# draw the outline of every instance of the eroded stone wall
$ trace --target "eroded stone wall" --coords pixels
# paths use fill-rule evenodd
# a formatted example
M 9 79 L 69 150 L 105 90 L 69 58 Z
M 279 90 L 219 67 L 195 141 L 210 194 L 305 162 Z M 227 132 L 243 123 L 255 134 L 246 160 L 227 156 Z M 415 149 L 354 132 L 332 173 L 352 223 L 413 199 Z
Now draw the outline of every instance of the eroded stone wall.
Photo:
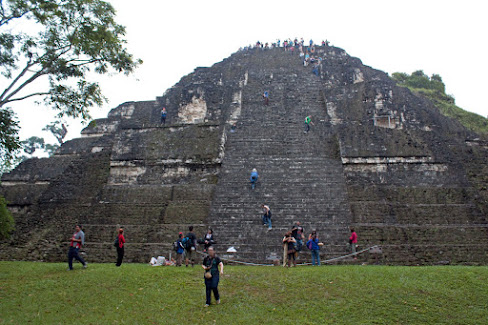
M 73 225 L 80 222 L 85 228 L 87 243 L 83 251 L 89 261 L 113 261 L 115 254 L 112 244 L 117 227 L 125 226 L 127 241 L 126 261 L 145 262 L 152 256 L 167 255 L 179 231 L 186 232 L 188 225 L 195 225 L 197 234 L 203 234 L 209 221 L 223 233 L 234 234 L 254 222 L 255 210 L 245 208 L 251 201 L 266 198 L 277 205 L 276 236 L 266 236 L 268 241 L 278 238 L 296 218 L 303 215 L 308 225 L 323 225 L 322 236 L 330 245 L 322 254 L 341 254 L 347 240 L 344 234 L 348 226 L 356 226 L 362 247 L 380 244 L 383 249 L 382 262 L 394 264 L 420 264 L 453 263 L 488 264 L 488 168 L 488 146 L 485 140 L 468 131 L 455 121 L 441 115 L 429 101 L 397 86 L 385 73 L 366 66 L 340 49 L 332 47 L 317 47 L 317 54 L 324 58 L 318 78 L 294 56 L 279 49 L 237 53 L 209 68 L 198 68 L 153 101 L 124 103 L 110 112 L 106 118 L 94 121 L 82 133 L 82 137 L 66 142 L 53 158 L 27 160 L 2 178 L 1 190 L 16 220 L 16 230 L 11 240 L 1 243 L 0 259 L 64 261 Z M 273 185 L 260 198 L 242 191 L 247 185 L 247 169 L 258 164 L 262 170 L 275 165 L 261 180 Z M 302 138 L 304 115 L 312 112 L 315 124 L 308 138 Z M 251 245 L 244 243 L 240 256 L 255 260 Z M 271 107 L 263 108 L 261 95 L 264 90 L 270 90 Z M 259 249 L 263 259 L 276 258 L 282 253 Z M 163 106 L 168 110 L 166 125 L 160 125 L 160 112 Z M 238 134 L 231 136 L 228 128 L 235 122 Z M 232 242 L 223 235 L 222 247 L 226 248 Z M 257 230 L 249 236 L 260 236 Z M 213 210 L 219 216 L 209 216 Z

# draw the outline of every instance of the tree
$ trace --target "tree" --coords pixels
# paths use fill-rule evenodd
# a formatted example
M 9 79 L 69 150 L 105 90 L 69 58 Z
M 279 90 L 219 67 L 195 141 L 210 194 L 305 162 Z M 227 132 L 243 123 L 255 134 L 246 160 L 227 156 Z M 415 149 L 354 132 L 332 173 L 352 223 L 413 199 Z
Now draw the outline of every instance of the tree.
M 10 237 L 10 233 L 14 230 L 14 220 L 11 214 L 7 208 L 7 203 L 4 197 L 0 196 L 0 240 L 7 239 Z
M 0 162 L 3 161 L 6 168 L 10 167 L 11 164 L 16 152 L 20 149 L 21 145 L 19 138 L 17 135 L 19 130 L 18 122 L 15 121 L 14 114 L 10 109 L 0 109 Z
M 53 156 L 55 152 L 59 149 L 60 146 L 57 144 L 46 144 L 44 148 L 45 152 L 49 155 L 49 157 Z
M 55 137 L 61 146 L 62 143 L 63 144 L 64 139 L 68 131 L 65 125 L 58 121 L 55 121 L 50 124 L 46 125 L 42 130 L 51 132 Z M 58 125 L 61 124 L 61 126 Z
M 97 82 L 88 80 L 92 72 L 103 74 L 111 72 L 130 74 L 142 61 L 133 57 L 125 47 L 125 28 L 115 22 L 115 11 L 112 5 L 101 0 L 0 0 L 0 73 L 5 79 L 7 85 L 0 95 L 0 158 L 5 161 L 12 158 L 11 154 L 20 147 L 17 135 L 18 127 L 13 116 L 5 105 L 30 98 L 40 98 L 47 105 L 58 111 L 58 117 L 69 116 L 86 120 L 90 118 L 89 109 L 94 106 L 100 106 L 106 101 Z M 26 33 L 11 26 L 14 21 L 28 25 L 30 21 L 38 29 L 38 33 Z M 44 85 L 43 90 L 33 89 L 32 84 Z
M 392 78 L 400 84 L 411 88 L 418 89 L 426 89 L 435 91 L 442 95 L 445 95 L 445 85 L 442 80 L 441 76 L 437 74 L 433 74 L 430 78 L 421 70 L 417 70 L 410 75 L 403 73 L 396 72 L 392 74 Z
M 33 136 L 23 141 L 22 142 L 24 152 L 31 155 L 38 149 L 44 149 L 45 147 L 45 141 L 43 138 L 35 137 L 37 136 Z

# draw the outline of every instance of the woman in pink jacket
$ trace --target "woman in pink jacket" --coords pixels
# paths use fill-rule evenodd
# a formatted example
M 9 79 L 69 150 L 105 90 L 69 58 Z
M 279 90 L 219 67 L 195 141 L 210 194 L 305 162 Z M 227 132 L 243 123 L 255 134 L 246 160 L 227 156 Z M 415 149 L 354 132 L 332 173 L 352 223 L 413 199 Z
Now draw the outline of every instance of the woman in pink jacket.
M 121 266 L 124 254 L 124 245 L 126 241 L 125 240 L 123 233 L 124 232 L 123 228 L 120 228 L 118 232 L 118 236 L 117 241 L 118 239 L 118 245 L 116 246 L 117 250 L 117 261 L 116 266 L 119 267 Z

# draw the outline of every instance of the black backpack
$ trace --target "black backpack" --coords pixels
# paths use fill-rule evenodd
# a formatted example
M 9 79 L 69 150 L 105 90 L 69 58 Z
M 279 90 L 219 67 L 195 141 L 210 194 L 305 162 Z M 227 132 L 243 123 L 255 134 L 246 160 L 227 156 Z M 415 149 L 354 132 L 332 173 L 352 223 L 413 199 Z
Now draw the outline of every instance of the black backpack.
M 113 247 L 119 247 L 119 237 L 117 236 L 115 240 L 113 245 L 115 246 Z
M 189 237 L 184 237 L 181 242 L 183 247 L 188 250 L 192 247 L 192 245 L 191 241 Z

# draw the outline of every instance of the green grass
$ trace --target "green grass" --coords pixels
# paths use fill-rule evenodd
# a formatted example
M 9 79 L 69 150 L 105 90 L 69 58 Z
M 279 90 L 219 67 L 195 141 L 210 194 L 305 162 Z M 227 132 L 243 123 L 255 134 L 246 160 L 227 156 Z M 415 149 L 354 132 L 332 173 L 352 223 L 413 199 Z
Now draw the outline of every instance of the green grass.
M 408 87 L 411 91 L 420 94 L 430 99 L 443 115 L 458 120 L 462 125 L 471 130 L 481 135 L 488 135 L 488 119 L 478 114 L 467 111 L 463 109 L 452 103 L 452 99 L 445 95 L 433 90 L 425 89 L 420 89 Z
M 65 264 L 57 264 L 22 262 L 0 262 L 0 323 L 24 324 L 28 323 L 45 324 L 81 323 L 86 324 L 253 324 L 273 323 L 288 324 L 483 324 L 488 320 L 488 267 L 463 267 L 457 266 L 427 267 L 347 266 L 304 267 L 299 268 L 227 266 L 219 286 L 222 304 L 204 308 L 204 294 L 203 273 L 201 268 L 152 267 L 140 264 L 124 264 L 119 269 L 110 264 L 90 264 L 88 269 L 84 270 L 77 265 L 75 271 L 67 272 Z

